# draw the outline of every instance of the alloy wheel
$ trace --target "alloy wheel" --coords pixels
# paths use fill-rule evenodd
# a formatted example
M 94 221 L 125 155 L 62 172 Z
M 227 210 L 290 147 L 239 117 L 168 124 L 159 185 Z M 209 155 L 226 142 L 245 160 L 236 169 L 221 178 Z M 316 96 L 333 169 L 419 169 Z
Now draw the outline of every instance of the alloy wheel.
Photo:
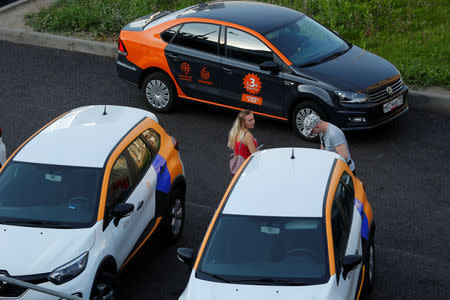
M 149 81 L 146 87 L 145 93 L 147 99 L 152 106 L 160 109 L 166 107 L 169 103 L 170 97 L 170 93 L 168 87 L 161 80 L 155 79 L 150 81 Z
M 173 235 L 176 236 L 178 235 L 181 229 L 183 220 L 183 208 L 181 199 L 177 197 L 175 201 L 174 202 L 171 213 L 172 214 L 171 227 Z
M 304 123 L 305 118 L 309 115 L 312 114 L 318 115 L 319 116 L 313 109 L 306 107 L 304 107 L 299 110 L 296 116 L 296 120 L 295 120 L 298 131 L 303 135 Z M 306 137 L 310 138 L 313 138 L 317 136 L 317 134 L 310 133 L 310 135 Z

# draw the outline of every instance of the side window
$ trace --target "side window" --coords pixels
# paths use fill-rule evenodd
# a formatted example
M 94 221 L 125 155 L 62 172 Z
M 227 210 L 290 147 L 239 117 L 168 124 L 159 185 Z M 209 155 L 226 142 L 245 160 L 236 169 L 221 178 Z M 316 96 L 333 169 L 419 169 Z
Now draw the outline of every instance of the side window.
M 161 139 L 160 134 L 153 129 L 146 129 L 142 134 L 143 137 L 150 147 L 152 147 L 156 154 L 157 152 L 158 154 L 160 147 Z
M 173 43 L 177 44 L 181 46 L 187 47 L 206 52 L 213 54 L 217 54 L 218 50 L 218 42 L 220 26 L 211 24 L 203 23 L 186 23 L 180 30 L 176 37 L 174 38 Z
M 333 201 L 332 209 L 331 213 L 332 231 L 334 251 L 335 260 L 336 272 L 340 272 L 342 259 L 345 254 L 346 247 L 347 241 L 344 223 L 344 218 L 341 210 L 337 202 Z
M 177 25 L 173 27 L 168 29 L 160 34 L 162 39 L 166 42 L 168 43 L 171 42 L 171 41 L 173 37 L 177 32 L 181 25 Z
M 262 42 L 257 38 L 252 35 L 236 29 L 232 28 L 227 28 L 226 51 L 227 57 L 234 59 L 239 60 L 258 65 L 263 62 L 273 60 L 273 54 L 271 50 Z
M 125 157 L 122 153 L 116 161 L 111 171 L 109 182 L 106 204 L 109 211 L 113 208 L 115 204 L 125 201 L 126 197 L 128 196 L 132 186 L 132 182 L 130 170 Z
M 153 158 L 153 154 L 141 139 L 142 138 L 137 138 L 127 147 L 127 151 L 131 159 L 131 163 L 133 164 L 136 169 L 136 175 L 138 179 L 142 177 L 147 169 L 148 165 L 152 162 Z

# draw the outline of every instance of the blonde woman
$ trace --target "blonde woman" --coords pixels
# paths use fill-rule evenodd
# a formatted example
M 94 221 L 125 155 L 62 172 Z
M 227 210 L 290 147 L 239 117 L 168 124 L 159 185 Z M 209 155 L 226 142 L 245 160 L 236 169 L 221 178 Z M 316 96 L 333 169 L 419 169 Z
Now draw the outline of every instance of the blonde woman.
M 256 140 L 253 136 L 250 130 L 254 128 L 255 120 L 253 112 L 249 110 L 242 110 L 238 115 L 234 122 L 229 134 L 228 143 L 228 147 L 233 150 L 236 155 L 241 155 L 245 159 L 258 150 L 258 145 Z

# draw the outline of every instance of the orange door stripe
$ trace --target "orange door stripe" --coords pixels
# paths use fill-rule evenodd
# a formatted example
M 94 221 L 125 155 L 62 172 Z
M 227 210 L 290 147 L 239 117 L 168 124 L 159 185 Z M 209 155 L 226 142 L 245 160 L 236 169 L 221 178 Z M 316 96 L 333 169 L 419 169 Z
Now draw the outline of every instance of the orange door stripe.
M 335 165 L 334 171 L 328 187 L 328 193 L 326 203 L 325 217 L 326 225 L 328 252 L 330 271 L 330 277 L 336 273 L 335 266 L 334 251 L 332 231 L 331 220 L 331 210 L 335 192 L 337 188 L 341 175 L 343 171 L 342 161 L 338 159 Z
M 196 259 L 194 267 L 194 270 L 196 270 L 201 259 L 201 257 L 205 247 L 218 216 L 222 209 L 224 205 L 224 204 L 228 198 L 229 194 L 234 186 L 236 181 L 240 176 L 242 172 L 251 159 L 251 156 L 244 161 L 244 162 L 238 170 L 229 185 L 211 221 L 203 240 Z
M 122 270 L 129 262 L 145 243 L 148 239 L 153 233 L 160 223 L 162 217 L 158 217 L 155 224 L 150 232 L 147 236 L 133 253 L 125 262 L 121 267 L 120 270 Z
M 222 104 L 217 103 L 198 99 L 187 96 L 179 96 L 182 98 L 189 100 L 205 103 L 217 106 L 231 109 L 236 110 L 243 110 L 243 108 L 240 108 Z M 255 111 L 252 112 L 255 114 L 260 115 L 268 117 L 282 120 L 287 121 L 288 119 L 286 118 L 275 116 L 268 114 L 262 113 Z
M 3 169 L 8 163 L 19 151 L 22 148 L 33 138 L 39 133 L 42 131 L 57 120 L 59 119 L 68 113 L 69 111 L 57 117 L 48 123 L 40 129 L 37 131 L 24 142 L 14 151 L 12 155 L 9 156 L 4 165 L 0 169 L 0 174 Z
M 364 281 L 365 271 L 365 267 L 363 263 L 362 270 L 362 278 L 361 283 L 358 294 L 357 299 L 358 300 L 360 296 L 362 288 Z

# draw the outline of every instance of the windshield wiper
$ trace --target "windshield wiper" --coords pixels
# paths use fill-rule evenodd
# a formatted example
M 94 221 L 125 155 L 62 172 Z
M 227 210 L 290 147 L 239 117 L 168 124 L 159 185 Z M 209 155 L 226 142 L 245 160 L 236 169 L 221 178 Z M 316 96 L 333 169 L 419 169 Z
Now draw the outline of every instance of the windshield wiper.
M 234 283 L 242 283 L 246 282 L 250 283 L 265 284 L 269 285 L 273 283 L 281 285 L 285 285 L 300 286 L 310 285 L 309 283 L 301 282 L 293 280 L 288 279 L 284 279 L 264 278 L 256 278 L 252 279 L 232 280 L 229 282 Z
M 347 49 L 342 51 L 336 52 L 319 60 L 314 60 L 310 62 L 298 66 L 299 68 L 308 67 L 314 65 L 319 64 L 326 61 L 333 59 L 342 55 L 346 53 L 350 48 Z
M 0 220 L 1 225 L 2 224 L 12 225 L 23 226 L 35 227 L 56 228 L 73 228 L 73 227 L 67 224 L 57 223 L 48 222 L 36 220 Z
M 216 274 L 206 272 L 202 270 L 200 270 L 198 271 L 202 273 L 210 276 L 221 281 L 229 283 L 232 281 L 225 279 L 222 277 Z

